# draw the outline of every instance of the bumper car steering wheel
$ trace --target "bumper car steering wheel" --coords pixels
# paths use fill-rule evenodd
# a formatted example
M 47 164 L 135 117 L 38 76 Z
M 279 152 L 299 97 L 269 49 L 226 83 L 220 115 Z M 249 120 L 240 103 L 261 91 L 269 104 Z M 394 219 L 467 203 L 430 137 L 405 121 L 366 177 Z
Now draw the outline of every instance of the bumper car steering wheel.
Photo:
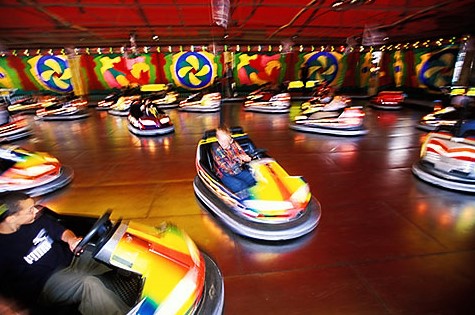
M 111 214 L 111 210 L 107 210 L 95 223 L 89 231 L 77 245 L 72 253 L 77 256 L 81 255 L 84 250 L 94 237 L 100 233 L 101 240 L 96 243 L 98 244 L 102 244 L 102 238 L 106 236 L 109 233 L 105 233 L 110 227 L 109 219 Z
M 260 149 L 255 149 L 250 155 L 251 159 L 253 160 L 257 160 L 263 157 L 266 151 L 266 149 L 264 149 L 258 148 Z

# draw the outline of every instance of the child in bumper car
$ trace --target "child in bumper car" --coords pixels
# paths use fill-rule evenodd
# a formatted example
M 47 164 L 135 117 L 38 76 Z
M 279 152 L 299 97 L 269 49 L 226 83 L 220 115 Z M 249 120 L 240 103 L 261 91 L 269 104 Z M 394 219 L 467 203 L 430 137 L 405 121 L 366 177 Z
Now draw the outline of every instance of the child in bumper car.
M 256 181 L 250 171 L 244 167 L 244 164 L 250 162 L 251 158 L 241 147 L 238 143 L 234 141 L 229 130 L 226 126 L 219 126 L 216 131 L 216 137 L 218 141 L 212 146 L 212 152 L 217 174 L 225 185 L 242 199 L 245 199 L 249 197 L 248 189 L 256 184 Z

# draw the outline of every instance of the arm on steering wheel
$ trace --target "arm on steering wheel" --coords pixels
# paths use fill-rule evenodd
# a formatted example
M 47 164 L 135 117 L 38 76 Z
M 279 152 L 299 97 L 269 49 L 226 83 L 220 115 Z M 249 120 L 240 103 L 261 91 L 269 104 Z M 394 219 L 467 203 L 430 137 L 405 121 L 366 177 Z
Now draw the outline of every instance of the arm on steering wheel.
M 82 253 L 88 244 L 98 235 L 102 232 L 102 235 L 99 236 L 103 237 L 106 233 L 104 232 L 110 227 L 110 223 L 109 219 L 112 211 L 109 208 L 95 223 L 93 226 L 77 245 L 74 249 L 73 253 L 78 256 Z
M 251 160 L 254 160 L 259 159 L 265 157 L 266 149 L 265 149 L 260 148 L 256 149 L 252 152 L 249 154 L 251 158 Z

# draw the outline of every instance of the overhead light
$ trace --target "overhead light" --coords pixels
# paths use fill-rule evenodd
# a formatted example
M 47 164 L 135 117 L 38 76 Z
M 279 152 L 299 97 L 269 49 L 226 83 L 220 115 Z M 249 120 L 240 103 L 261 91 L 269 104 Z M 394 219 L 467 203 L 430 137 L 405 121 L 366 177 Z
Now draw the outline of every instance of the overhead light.
M 337 0 L 333 2 L 331 6 L 334 9 L 342 9 L 342 7 L 346 7 L 347 8 L 351 6 L 361 5 L 366 4 L 371 4 L 375 2 L 375 0 Z
M 227 34 L 224 34 L 223 38 L 226 39 L 229 37 L 229 34 L 225 33 Z
M 157 35 L 153 35 L 152 38 L 154 41 L 158 41 L 159 40 L 159 36 Z
M 331 4 L 332 8 L 337 8 L 344 4 L 346 2 L 343 0 L 339 0 L 335 1 L 332 5 Z

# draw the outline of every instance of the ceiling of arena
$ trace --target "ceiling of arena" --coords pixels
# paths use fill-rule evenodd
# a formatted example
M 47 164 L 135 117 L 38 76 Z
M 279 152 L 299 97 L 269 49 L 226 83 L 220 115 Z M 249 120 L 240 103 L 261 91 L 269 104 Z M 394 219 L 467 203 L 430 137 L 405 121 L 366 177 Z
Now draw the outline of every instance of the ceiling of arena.
M 0 0 L 1 17 L 0 32 L 0 50 L 73 47 L 119 47 L 132 44 L 131 38 L 137 46 L 232 44 L 261 45 L 273 44 L 304 45 L 330 45 L 361 44 L 362 40 L 373 44 L 401 42 L 473 34 L 474 24 L 473 11 L 475 0 L 348 0 L 344 1 L 324 0 L 107 0 Z M 229 3 L 229 15 L 221 14 L 221 20 L 212 12 L 219 13 L 222 2 Z

